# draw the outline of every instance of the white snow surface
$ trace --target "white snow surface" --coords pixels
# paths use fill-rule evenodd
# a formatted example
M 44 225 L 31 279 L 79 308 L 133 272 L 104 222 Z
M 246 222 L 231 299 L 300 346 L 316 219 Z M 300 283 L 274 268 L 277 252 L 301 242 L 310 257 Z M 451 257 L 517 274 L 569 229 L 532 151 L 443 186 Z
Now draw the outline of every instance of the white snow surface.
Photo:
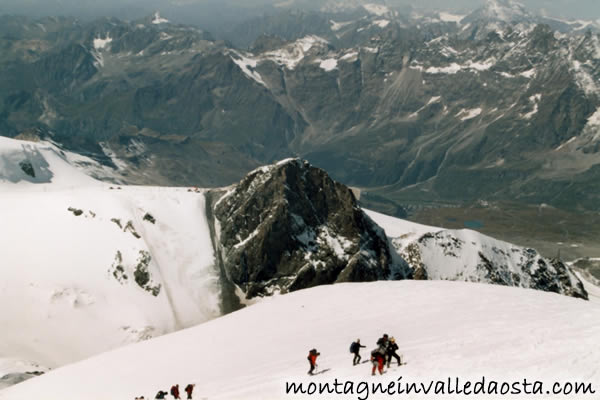
M 530 102 L 533 103 L 533 109 L 529 112 L 523 115 L 524 120 L 525 119 L 530 119 L 536 114 L 537 114 L 539 106 L 539 102 L 541 101 L 542 95 L 543 94 L 538 94 L 531 96 L 529 99 Z
M 528 70 L 520 73 L 519 75 L 524 77 L 530 79 L 535 76 L 536 72 L 535 68 Z
M 96 50 L 100 50 L 106 48 L 106 46 L 112 42 L 112 38 L 108 35 L 103 38 L 98 37 L 93 40 L 93 45 Z
M 486 281 L 486 272 L 479 270 L 476 266 L 481 262 L 479 254 L 484 254 L 489 260 L 497 265 L 503 265 L 508 271 L 521 275 L 521 285 L 528 285 L 530 278 L 526 275 L 521 274 L 520 265 L 524 263 L 524 249 L 520 247 L 489 237 L 468 229 L 448 230 L 438 232 L 434 237 L 425 242 L 413 242 L 419 249 L 421 260 L 426 267 L 429 279 L 438 280 Z M 536 262 L 540 257 L 537 254 L 531 258 Z M 397 248 L 400 247 L 393 241 Z
M 573 70 L 574 70 L 577 83 L 584 92 L 589 95 L 594 95 L 599 94 L 600 90 L 596 81 L 592 74 L 588 69 L 586 65 L 576 60 L 571 60 Z
M 390 21 L 385 19 L 381 19 L 373 22 L 373 24 L 381 28 L 384 28 L 388 26 L 390 22 Z
M 394 240 L 394 244 L 398 243 L 400 248 L 418 239 L 423 235 L 427 233 L 434 233 L 444 230 L 441 228 L 424 225 L 379 213 L 374 211 L 364 209 L 365 213 L 378 225 L 383 229 L 389 238 Z
M 446 66 L 442 67 L 437 67 L 431 66 L 425 70 L 426 73 L 435 74 L 455 74 L 461 71 L 466 70 L 475 71 L 479 72 L 488 70 L 495 64 L 495 60 L 490 59 L 483 62 L 475 61 L 469 61 L 463 65 L 455 63 L 452 63 Z M 456 50 L 446 47 L 445 49 L 451 52 Z
M 331 30 L 335 32 L 340 30 L 345 27 L 355 22 L 356 21 L 337 22 L 333 20 L 330 20 L 331 28 Z
M 344 55 L 339 59 L 341 60 L 350 62 L 352 61 L 356 61 L 357 57 L 358 57 L 359 53 L 355 51 L 352 51 Z
M 82 185 L 93 186 L 101 185 L 101 183 L 90 176 L 93 176 L 118 180 L 119 176 L 116 171 L 101 165 L 96 161 L 78 154 L 62 150 L 56 144 L 46 141 L 38 142 L 22 141 L 0 136 L 0 192 L 24 190 L 50 190 L 58 188 L 75 188 Z M 35 177 L 27 175 L 19 165 L 24 162 L 29 163 L 34 170 Z M 51 183 L 53 184 L 40 186 L 41 183 Z
M 588 121 L 586 125 L 590 127 L 600 127 L 600 108 L 598 108 L 588 119 Z
M 0 400 L 52 399 L 79 400 L 131 399 L 143 395 L 150 400 L 159 389 L 165 390 L 175 383 L 196 383 L 195 399 L 272 399 L 305 398 L 350 399 L 358 396 L 291 396 L 285 394 L 285 382 L 331 382 L 335 379 L 381 383 L 385 386 L 401 376 L 404 383 L 453 378 L 480 380 L 482 376 L 499 381 L 539 380 L 549 387 L 556 381 L 582 381 L 590 383 L 597 389 L 600 384 L 600 351 L 597 346 L 600 335 L 600 305 L 555 294 L 521 289 L 459 282 L 429 281 L 399 281 L 322 286 L 268 299 L 247 308 L 190 329 L 119 349 L 51 372 L 0 392 Z M 393 367 L 383 376 L 370 376 L 370 363 L 352 366 L 347 346 L 358 337 L 367 347 L 361 352 L 364 360 L 384 331 L 395 337 L 407 366 Z M 320 351 L 319 368 L 328 372 L 309 379 L 306 374 L 307 368 L 306 354 L 313 346 Z M 391 398 L 371 395 L 370 399 Z
M 432 97 L 428 102 L 427 105 L 430 105 L 437 102 L 441 99 L 441 96 L 436 96 Z
M 159 12 L 155 12 L 152 22 L 154 24 L 158 24 L 167 23 L 171 22 L 169 20 L 161 17 Z
M 247 77 L 251 79 L 264 86 L 267 86 L 262 77 L 258 72 L 254 70 L 258 64 L 257 60 L 248 56 L 243 55 L 238 52 L 232 52 L 236 56 L 231 56 L 232 61 L 238 66 Z
M 575 141 L 577 138 L 575 135 L 568 140 L 560 145 L 554 150 L 557 151 L 558 151 L 562 149 L 566 146 L 567 146 L 571 143 Z
M 460 25 L 460 21 L 466 16 L 464 15 L 458 15 L 447 12 L 440 12 L 439 15 L 440 20 L 446 22 L 454 22 Z
M 11 359 L 22 360 L 52 368 L 83 359 L 111 349 L 207 321 L 220 315 L 220 292 L 206 215 L 204 193 L 187 192 L 187 188 L 123 187 L 102 183 L 86 175 L 88 166 L 75 167 L 84 157 L 63 152 L 52 144 L 25 142 L 0 137 L 0 218 L 3 233 L 0 244 L 0 363 Z M 145 254 L 151 257 L 147 268 L 152 286 L 160 285 L 160 293 L 156 297 L 135 283 L 135 269 Z M 35 178 L 25 174 L 18 164 L 24 160 L 30 162 L 36 174 Z M 119 264 L 129 279 L 117 279 Z M 155 225 L 142 219 L 149 212 L 156 220 Z M 78 217 L 69 208 L 82 211 Z
M 385 6 L 380 4 L 374 4 L 368 3 L 370 4 L 364 4 L 363 7 L 366 11 L 373 15 L 382 16 L 387 14 L 391 11 Z
M 326 40 L 318 36 L 309 35 L 287 45 L 280 49 L 263 53 L 259 56 L 259 60 L 270 60 L 278 64 L 286 67 L 287 69 L 292 70 L 305 58 L 307 53 L 314 47 L 319 46 L 324 46 L 328 44 Z
M 476 109 L 462 109 L 458 114 L 457 112 L 456 117 L 459 117 L 461 121 L 464 121 L 472 119 L 480 115 L 483 109 L 479 108 L 474 108 Z
M 334 58 L 330 58 L 325 60 L 320 60 L 320 68 L 328 72 L 336 69 L 338 61 Z

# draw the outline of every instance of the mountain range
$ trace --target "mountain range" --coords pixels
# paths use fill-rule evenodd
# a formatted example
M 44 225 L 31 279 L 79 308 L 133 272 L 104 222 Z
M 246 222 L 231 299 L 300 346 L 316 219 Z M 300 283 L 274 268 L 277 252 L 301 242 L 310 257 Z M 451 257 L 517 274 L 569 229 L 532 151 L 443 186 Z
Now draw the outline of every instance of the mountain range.
M 598 212 L 598 131 L 599 127 L 598 66 L 600 44 L 595 22 L 560 21 L 534 15 L 515 2 L 496 0 L 465 16 L 441 12 L 429 14 L 404 14 L 390 6 L 367 3 L 309 11 L 285 10 L 236 25 L 230 30 L 239 43 L 220 40 L 195 27 L 172 24 L 158 13 L 142 20 L 126 21 L 110 18 L 87 22 L 66 18 L 31 19 L 3 16 L 0 31 L 2 77 L 0 81 L 0 130 L 4 136 L 51 138 L 65 147 L 121 169 L 125 183 L 221 186 L 237 181 L 253 168 L 290 156 L 303 158 L 328 171 L 336 180 L 362 189 L 361 203 L 403 216 L 407 208 L 422 204 L 472 204 L 479 201 L 547 205 L 569 210 Z

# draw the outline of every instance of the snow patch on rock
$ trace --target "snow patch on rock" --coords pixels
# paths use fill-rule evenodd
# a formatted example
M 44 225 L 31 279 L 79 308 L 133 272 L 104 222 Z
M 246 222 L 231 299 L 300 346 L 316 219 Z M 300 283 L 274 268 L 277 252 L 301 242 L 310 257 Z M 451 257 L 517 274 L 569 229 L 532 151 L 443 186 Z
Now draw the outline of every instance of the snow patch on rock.
M 152 23 L 155 24 L 169 23 L 170 21 L 167 19 L 161 17 L 159 12 L 155 12 L 154 16 L 153 17 Z
M 331 59 L 321 60 L 317 60 L 320 64 L 320 68 L 328 72 L 335 70 L 337 67 L 338 61 L 334 58 L 329 58 Z
M 111 35 L 107 35 L 103 38 L 98 37 L 93 39 L 93 43 L 94 49 L 99 50 L 105 49 L 112 41 L 113 39 L 109 36 Z
M 456 114 L 457 119 L 458 118 L 462 121 L 466 121 L 475 118 L 481 114 L 482 112 L 482 108 L 476 108 L 474 109 L 463 109 Z
M 383 16 L 389 13 L 390 11 L 387 7 L 383 5 L 377 4 L 367 3 L 369 4 L 363 4 L 363 8 L 368 12 L 371 14 L 378 16 Z
M 267 86 L 262 77 L 255 69 L 258 63 L 256 59 L 249 56 L 243 55 L 238 52 L 234 51 L 231 57 L 232 61 L 238 66 L 247 77 L 266 87 Z

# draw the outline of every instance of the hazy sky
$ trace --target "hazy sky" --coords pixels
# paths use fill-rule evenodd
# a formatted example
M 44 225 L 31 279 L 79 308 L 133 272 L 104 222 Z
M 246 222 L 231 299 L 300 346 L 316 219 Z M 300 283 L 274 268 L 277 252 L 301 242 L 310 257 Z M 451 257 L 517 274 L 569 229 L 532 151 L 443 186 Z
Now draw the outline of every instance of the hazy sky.
M 200 6 L 228 4 L 227 9 L 233 11 L 231 7 L 240 6 L 247 9 L 256 6 L 283 2 L 285 0 L 0 0 L 0 14 L 30 14 L 35 16 L 46 15 L 72 15 L 94 17 L 108 14 L 117 15 L 124 13 L 123 17 L 130 18 L 134 16 L 141 16 L 153 10 L 162 9 L 166 12 L 174 7 L 179 8 L 175 4 L 189 4 L 194 3 Z M 533 11 L 549 14 L 556 17 L 581 18 L 592 20 L 600 19 L 600 0 L 519 0 Z M 429 7 L 441 9 L 461 9 L 465 11 L 472 9 L 484 4 L 486 0 L 384 0 L 385 3 L 411 5 L 418 8 Z M 324 2 L 326 0 L 295 0 L 300 1 Z M 382 0 L 370 0 L 374 2 L 382 2 Z M 357 0 L 348 0 L 354 2 Z

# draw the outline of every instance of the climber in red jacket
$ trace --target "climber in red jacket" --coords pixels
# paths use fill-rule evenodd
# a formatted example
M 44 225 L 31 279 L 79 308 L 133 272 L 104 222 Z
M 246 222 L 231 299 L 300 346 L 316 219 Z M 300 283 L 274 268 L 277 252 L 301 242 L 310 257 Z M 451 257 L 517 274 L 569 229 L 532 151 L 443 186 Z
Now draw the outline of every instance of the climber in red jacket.
M 310 369 L 308 372 L 309 375 L 313 375 L 313 371 L 317 366 L 316 361 L 317 357 L 321 354 L 315 349 L 311 349 L 307 358 L 310 364 Z
M 373 364 L 372 373 L 372 375 L 375 375 L 375 371 L 378 370 L 380 375 L 383 374 L 383 370 L 385 359 L 384 351 L 382 347 L 379 347 L 371 352 L 371 360 Z
M 179 389 L 179 385 L 177 384 L 173 386 L 172 385 L 170 392 L 171 395 L 176 399 L 180 399 Z

